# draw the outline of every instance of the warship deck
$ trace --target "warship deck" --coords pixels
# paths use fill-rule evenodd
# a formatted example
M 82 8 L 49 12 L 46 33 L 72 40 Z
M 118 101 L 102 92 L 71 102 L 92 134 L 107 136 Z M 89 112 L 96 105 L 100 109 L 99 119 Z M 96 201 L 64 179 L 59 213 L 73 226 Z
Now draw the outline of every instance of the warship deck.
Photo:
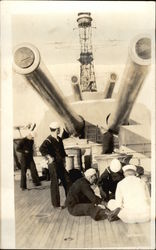
M 15 179 L 15 210 L 16 232 L 16 248 L 23 249 L 56 249 L 91 248 L 118 248 L 120 249 L 125 247 L 129 249 L 136 248 L 141 248 L 150 249 L 150 223 L 134 224 L 126 224 L 119 220 L 119 221 L 110 222 L 107 220 L 97 222 L 87 216 L 77 217 L 71 216 L 66 209 L 55 209 L 51 206 L 49 186 L 51 182 L 47 181 L 43 181 L 42 186 L 35 189 L 32 188 L 32 184 L 30 180 L 28 182 L 28 187 L 31 190 L 21 191 L 19 180 L 20 173 L 18 172 Z M 64 194 L 62 186 L 60 186 L 62 204 L 64 201 Z

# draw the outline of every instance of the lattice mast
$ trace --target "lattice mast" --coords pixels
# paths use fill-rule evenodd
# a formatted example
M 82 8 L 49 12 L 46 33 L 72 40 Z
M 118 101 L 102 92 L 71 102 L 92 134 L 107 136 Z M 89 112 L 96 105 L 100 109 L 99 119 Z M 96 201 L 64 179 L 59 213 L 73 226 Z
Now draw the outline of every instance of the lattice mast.
M 91 13 L 87 12 L 79 13 L 78 12 L 78 17 L 77 19 L 79 31 L 80 45 L 81 47 L 80 58 L 78 59 L 80 63 L 80 82 L 81 90 L 82 92 L 86 91 L 90 92 L 95 91 L 97 91 L 96 83 L 96 79 L 94 69 L 93 57 L 92 46 L 92 30 L 91 21 L 92 23 Z

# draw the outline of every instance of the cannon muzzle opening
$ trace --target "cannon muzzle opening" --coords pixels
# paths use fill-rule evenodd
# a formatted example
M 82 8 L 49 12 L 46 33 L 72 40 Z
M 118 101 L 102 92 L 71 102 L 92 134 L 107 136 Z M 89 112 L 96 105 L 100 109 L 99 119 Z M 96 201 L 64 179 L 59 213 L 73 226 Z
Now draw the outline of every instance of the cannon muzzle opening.
M 145 60 L 145 62 L 147 62 L 146 60 L 150 59 L 151 57 L 151 40 L 149 38 L 145 37 L 140 39 L 136 42 L 135 48 L 136 52 L 136 53 L 138 56 L 140 58 L 144 60 Z

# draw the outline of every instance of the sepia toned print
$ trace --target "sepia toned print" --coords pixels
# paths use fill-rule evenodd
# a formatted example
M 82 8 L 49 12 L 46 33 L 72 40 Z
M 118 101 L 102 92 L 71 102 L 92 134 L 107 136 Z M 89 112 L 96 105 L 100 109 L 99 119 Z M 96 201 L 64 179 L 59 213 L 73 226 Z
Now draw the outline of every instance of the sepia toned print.
M 3 13 L 2 20 L 2 91 L 1 160 L 1 205 L 1 245 L 3 249 L 86 249 L 118 249 L 154 249 L 155 241 L 155 108 L 155 89 L 154 32 L 155 28 L 154 19 L 154 2 L 141 2 L 69 1 L 10 1 L 1 4 Z

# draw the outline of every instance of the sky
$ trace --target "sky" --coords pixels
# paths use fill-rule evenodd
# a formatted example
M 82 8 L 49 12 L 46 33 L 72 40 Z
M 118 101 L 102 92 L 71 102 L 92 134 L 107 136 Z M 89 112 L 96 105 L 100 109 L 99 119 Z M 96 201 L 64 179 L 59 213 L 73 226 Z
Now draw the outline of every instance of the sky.
M 32 1 L 21 1 L 13 4 L 12 9 L 12 32 L 13 46 L 14 46 L 22 42 L 31 42 L 39 48 L 42 55 L 47 64 L 52 64 L 75 63 L 79 56 L 80 51 L 78 30 L 77 23 L 77 13 L 83 11 L 90 11 L 93 19 L 92 24 L 92 34 L 93 52 L 95 63 L 96 65 L 103 64 L 107 65 L 116 64 L 121 64 L 125 62 L 125 56 L 129 42 L 136 34 L 145 33 L 152 34 L 154 27 L 154 12 L 153 3 L 140 1 L 141 2 L 112 2 L 92 1 L 88 2 L 84 1 L 38 1 L 37 3 Z

